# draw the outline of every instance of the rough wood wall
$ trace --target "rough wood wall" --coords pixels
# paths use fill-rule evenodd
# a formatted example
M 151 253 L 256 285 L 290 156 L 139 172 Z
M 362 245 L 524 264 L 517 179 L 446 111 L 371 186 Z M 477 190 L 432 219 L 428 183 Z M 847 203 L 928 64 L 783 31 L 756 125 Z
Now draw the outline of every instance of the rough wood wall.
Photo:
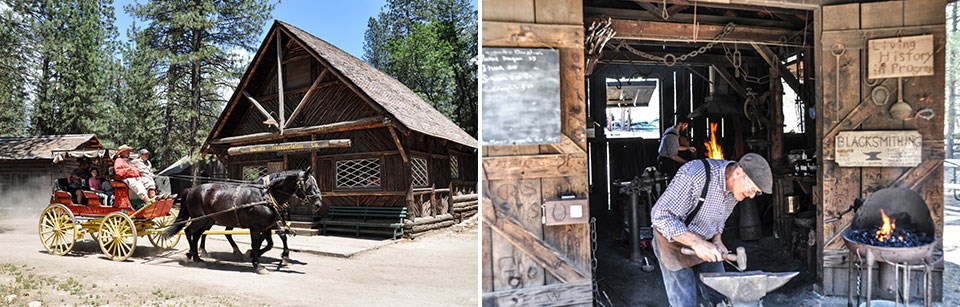
M 847 252 L 840 234 L 854 216 L 848 213 L 841 221 L 829 223 L 823 222 L 848 208 L 856 198 L 866 199 L 877 190 L 893 186 L 912 188 L 922 195 L 933 215 L 937 236 L 942 238 L 943 222 L 943 171 L 944 87 L 945 1 L 890 1 L 886 2 L 825 6 L 818 12 L 816 34 L 820 43 L 816 51 L 817 71 L 820 81 L 817 88 L 820 103 L 817 107 L 817 133 L 821 166 L 815 198 L 818 208 L 818 249 L 820 253 L 821 285 L 824 292 L 830 295 L 846 295 L 848 287 Z M 866 43 L 868 39 L 934 34 L 935 76 L 903 78 L 903 99 L 911 104 L 914 109 L 931 108 L 938 114 L 933 120 L 894 120 L 889 115 L 889 108 L 897 99 L 897 78 L 868 80 L 865 72 L 867 56 Z M 889 167 L 839 167 L 834 161 L 835 136 L 837 132 L 853 130 L 918 130 L 923 138 L 923 161 L 919 166 L 911 168 Z M 877 86 L 883 86 L 890 90 L 890 98 L 887 104 L 878 107 L 871 99 L 871 92 Z M 935 297 L 942 295 L 942 266 L 934 273 Z M 846 51 L 840 56 L 838 68 L 837 58 L 831 51 L 836 44 L 842 44 Z M 920 284 L 919 273 L 912 283 Z
M 588 224 L 560 226 L 542 226 L 540 208 L 544 200 L 571 193 L 583 198 L 588 196 L 587 176 L 584 61 L 583 51 L 582 2 L 574 0 L 484 0 L 482 46 L 487 47 L 555 48 L 560 51 L 561 128 L 563 143 L 558 145 L 508 146 L 487 146 L 483 148 L 483 204 L 482 283 L 484 305 L 494 306 L 504 304 L 537 305 L 566 305 L 589 306 L 592 302 L 590 286 L 590 245 Z

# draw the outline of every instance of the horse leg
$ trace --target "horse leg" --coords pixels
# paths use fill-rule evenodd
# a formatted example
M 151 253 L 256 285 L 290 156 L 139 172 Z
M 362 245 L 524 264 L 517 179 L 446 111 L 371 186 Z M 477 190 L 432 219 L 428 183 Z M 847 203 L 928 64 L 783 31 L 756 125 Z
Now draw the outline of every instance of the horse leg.
M 205 257 L 209 257 L 209 255 L 205 248 L 205 243 L 207 238 L 207 234 L 202 234 L 200 239 L 199 246 L 199 252 L 200 256 Z
M 287 237 L 286 233 L 282 232 L 278 232 L 278 234 L 280 238 L 283 245 L 282 260 L 281 265 L 283 266 L 287 266 L 290 264 L 289 251 L 287 243 Z
M 188 239 L 190 247 L 190 251 L 187 255 L 188 261 L 198 263 L 203 263 L 203 260 L 199 257 L 198 252 L 198 241 L 200 240 L 202 231 L 198 232 L 193 231 L 189 229 L 186 232 Z
M 264 275 L 269 273 L 264 267 L 260 265 L 259 260 L 259 247 L 263 239 L 263 235 L 261 229 L 251 229 L 250 232 L 252 245 L 251 249 L 251 253 L 252 263 L 255 270 L 257 274 Z
M 265 253 L 273 248 L 273 242 L 272 235 L 269 230 L 264 234 L 264 238 L 266 242 L 266 247 L 260 250 L 259 255 L 264 255 Z
M 233 241 L 232 235 L 228 234 L 226 235 L 225 235 L 232 248 L 232 251 L 234 255 L 240 257 L 244 256 L 243 254 L 234 240 Z M 228 231 L 235 229 L 232 227 L 227 227 L 225 229 Z

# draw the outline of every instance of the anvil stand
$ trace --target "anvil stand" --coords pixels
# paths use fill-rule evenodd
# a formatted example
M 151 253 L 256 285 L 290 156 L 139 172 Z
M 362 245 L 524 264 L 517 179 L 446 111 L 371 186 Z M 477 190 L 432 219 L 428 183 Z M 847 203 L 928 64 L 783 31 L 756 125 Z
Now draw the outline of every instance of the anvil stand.
M 657 183 L 667 180 L 666 176 L 662 174 L 654 168 L 647 168 L 645 172 L 639 177 L 635 177 L 632 181 L 619 184 L 620 188 L 619 193 L 630 195 L 630 216 L 629 220 L 630 244 L 630 255 L 629 260 L 637 262 L 643 262 L 644 258 L 641 253 L 640 240 L 640 223 L 638 215 L 640 208 L 639 199 L 641 193 L 645 194 L 647 199 L 647 206 L 652 206 L 655 199 L 655 192 L 659 197 L 660 191 Z M 647 214 L 643 224 L 650 226 L 650 218 Z
M 848 278 L 848 307 L 855 306 L 861 306 L 861 291 L 865 291 L 865 298 L 864 302 L 865 306 L 870 307 L 872 302 L 873 278 L 873 269 L 875 264 L 881 264 L 885 263 L 895 268 L 895 283 L 900 288 L 896 290 L 896 306 L 900 305 L 902 295 L 904 305 L 909 306 L 911 291 L 910 284 L 912 271 L 923 271 L 924 286 L 923 291 L 924 307 L 932 307 L 932 278 L 933 266 L 943 260 L 942 256 L 938 260 L 928 259 L 921 259 L 917 262 L 913 263 L 895 263 L 878 260 L 871 250 L 866 250 L 866 257 L 860 257 L 857 252 L 851 250 L 848 257 L 848 268 L 850 273 L 850 278 Z M 863 275 L 864 264 L 866 267 L 866 274 L 865 283 L 855 286 L 856 283 L 852 273 L 856 272 L 858 277 Z M 853 305 L 854 290 L 857 290 L 857 298 L 856 305 Z M 901 283 L 901 274 L 904 276 Z M 853 265 L 856 260 L 857 266 Z M 859 289 L 855 288 L 859 285 Z

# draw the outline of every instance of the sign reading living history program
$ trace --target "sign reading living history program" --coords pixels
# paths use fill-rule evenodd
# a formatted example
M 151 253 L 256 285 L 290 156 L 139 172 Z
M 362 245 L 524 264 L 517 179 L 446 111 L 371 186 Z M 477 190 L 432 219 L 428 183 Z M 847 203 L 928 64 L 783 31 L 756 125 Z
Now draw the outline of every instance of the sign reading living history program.
M 933 35 L 916 36 L 869 40 L 868 46 L 868 78 L 873 79 L 901 77 L 929 76 L 934 75 L 934 68 Z
M 559 56 L 558 50 L 546 49 L 514 48 L 483 48 L 480 80 L 482 92 L 482 121 L 483 145 L 504 145 L 555 144 L 560 143 L 561 127 Z
M 835 161 L 842 167 L 913 167 L 921 164 L 922 137 L 918 131 L 844 131 L 837 134 L 835 141 Z

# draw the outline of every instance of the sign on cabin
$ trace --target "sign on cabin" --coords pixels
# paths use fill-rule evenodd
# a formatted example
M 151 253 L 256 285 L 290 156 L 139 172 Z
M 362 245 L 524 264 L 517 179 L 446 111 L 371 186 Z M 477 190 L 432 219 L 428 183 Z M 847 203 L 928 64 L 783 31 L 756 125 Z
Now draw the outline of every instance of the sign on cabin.
M 868 46 L 868 78 L 873 79 L 901 77 L 930 76 L 934 75 L 933 44 L 933 34 L 916 36 L 869 40 Z
M 483 145 L 560 144 L 561 127 L 559 52 L 553 49 L 507 48 L 483 48 L 483 53 L 480 80 L 482 91 L 482 107 Z
M 921 163 L 922 138 L 918 131 L 843 131 L 836 136 L 836 163 L 842 167 L 915 167 Z

